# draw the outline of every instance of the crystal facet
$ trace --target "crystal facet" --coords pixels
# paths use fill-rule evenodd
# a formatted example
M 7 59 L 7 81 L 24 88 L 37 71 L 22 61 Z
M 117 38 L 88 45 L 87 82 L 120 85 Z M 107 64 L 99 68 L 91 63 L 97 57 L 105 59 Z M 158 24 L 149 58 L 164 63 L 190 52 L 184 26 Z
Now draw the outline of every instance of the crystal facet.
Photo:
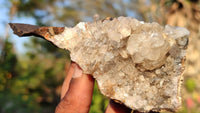
M 120 17 L 112 19 L 98 20 L 94 22 L 81 22 L 72 28 L 65 27 L 64 31 L 62 33 L 49 37 L 44 37 L 48 40 L 52 42 L 59 47 L 67 49 L 70 51 L 71 59 L 77 63 L 82 68 L 84 73 L 93 75 L 97 82 L 100 90 L 102 94 L 110 98 L 121 102 L 131 109 L 143 112 L 147 112 L 151 110 L 155 111 L 166 110 L 174 111 L 181 106 L 180 88 L 184 69 L 184 65 L 186 49 L 187 48 L 189 31 L 187 29 L 180 27 L 174 27 L 167 25 L 164 27 L 155 22 L 151 23 L 145 23 L 129 17 Z

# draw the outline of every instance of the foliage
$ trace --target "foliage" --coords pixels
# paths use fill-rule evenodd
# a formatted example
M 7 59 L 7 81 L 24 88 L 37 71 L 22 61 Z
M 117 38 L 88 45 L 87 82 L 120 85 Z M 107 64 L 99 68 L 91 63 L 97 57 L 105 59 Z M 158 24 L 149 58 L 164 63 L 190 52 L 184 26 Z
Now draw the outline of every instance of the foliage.
M 95 83 L 94 90 L 93 94 L 94 94 L 92 99 L 91 110 L 90 108 L 90 113 L 104 113 L 104 111 L 106 108 L 108 104 L 108 99 L 101 94 L 98 89 L 97 83 Z
M 186 86 L 187 90 L 191 92 L 195 90 L 196 85 L 194 80 L 192 79 L 187 79 L 185 83 L 186 83 Z
M 17 60 L 16 56 L 13 52 L 13 47 L 12 43 L 11 43 L 7 40 L 5 40 L 5 44 L 2 52 L 0 58 L 0 73 L 1 71 L 0 76 L 0 91 L 3 91 L 4 90 L 7 83 L 8 83 L 8 79 L 12 78 L 11 77 L 15 72 L 15 70 L 14 70 L 16 66 Z
M 45 49 L 39 48 L 40 44 L 33 41 L 33 45 L 29 45 L 29 48 L 37 48 L 36 50 L 27 52 L 26 59 L 17 58 L 13 49 L 12 43 L 6 40 L 1 59 L 1 71 L 1 75 L 0 80 L 1 78 L 1 86 L 3 86 L 1 89 L 2 93 L 0 93 L 0 97 L 1 103 L 0 111 L 4 113 L 12 113 L 17 112 L 15 113 L 29 112 L 36 113 L 40 112 L 45 113 L 45 112 L 54 111 L 55 107 L 59 101 L 59 90 L 61 86 L 64 75 L 65 62 L 70 58 L 65 54 L 59 56 L 55 53 L 56 57 L 51 54 L 48 54 Z M 45 54 L 45 56 L 41 55 L 38 55 L 38 51 L 41 54 Z M 56 47 L 52 47 L 52 50 L 58 49 Z M 58 66 L 54 69 L 54 65 Z M 56 51 L 61 51 L 60 49 Z

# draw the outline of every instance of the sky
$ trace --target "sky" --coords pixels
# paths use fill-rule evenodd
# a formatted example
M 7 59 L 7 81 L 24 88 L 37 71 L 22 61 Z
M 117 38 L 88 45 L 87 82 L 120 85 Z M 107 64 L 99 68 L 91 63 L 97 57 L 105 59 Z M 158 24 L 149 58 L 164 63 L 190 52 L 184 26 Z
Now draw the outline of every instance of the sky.
M 35 24 L 36 22 L 33 18 L 27 17 L 22 17 L 20 18 L 15 16 L 10 22 L 9 17 L 9 9 L 10 5 L 5 3 L 7 1 L 5 0 L 0 0 L 0 15 L 1 13 L 0 20 L 0 38 L 1 38 L 5 39 L 5 35 L 6 29 L 8 27 L 9 33 L 11 36 L 9 38 L 10 41 L 13 42 L 14 46 L 15 46 L 15 50 L 18 54 L 25 53 L 26 49 L 23 45 L 24 45 L 24 43 L 29 41 L 29 38 L 27 37 L 23 37 L 21 38 L 16 35 L 14 35 L 12 30 L 11 28 L 7 26 L 8 24 L 9 23 L 22 23 Z

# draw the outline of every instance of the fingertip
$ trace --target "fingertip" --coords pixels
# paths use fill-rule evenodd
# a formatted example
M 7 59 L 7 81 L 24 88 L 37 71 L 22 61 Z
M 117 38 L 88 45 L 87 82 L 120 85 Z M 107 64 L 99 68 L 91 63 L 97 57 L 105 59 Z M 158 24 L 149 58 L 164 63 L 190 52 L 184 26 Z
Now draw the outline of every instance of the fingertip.
M 70 69 L 74 72 L 70 74 L 71 77 L 69 85 L 69 89 L 66 92 L 58 106 L 57 105 L 56 111 L 62 111 L 58 109 L 64 109 L 68 111 L 66 112 L 74 113 L 75 109 L 77 109 L 80 111 L 78 112 L 87 113 L 89 110 L 92 98 L 94 83 L 94 79 L 91 75 L 85 74 L 84 75 L 82 70 L 77 64 L 73 63 L 72 65 L 74 65 L 72 69 Z M 66 79 L 68 80 L 67 77 Z
M 69 67 L 69 69 L 68 67 L 67 69 L 68 65 L 66 65 L 66 76 L 63 83 L 61 91 L 61 98 L 62 100 L 68 90 L 69 89 L 69 85 L 71 80 L 74 73 L 74 72 L 76 65 L 74 62 L 72 62 Z

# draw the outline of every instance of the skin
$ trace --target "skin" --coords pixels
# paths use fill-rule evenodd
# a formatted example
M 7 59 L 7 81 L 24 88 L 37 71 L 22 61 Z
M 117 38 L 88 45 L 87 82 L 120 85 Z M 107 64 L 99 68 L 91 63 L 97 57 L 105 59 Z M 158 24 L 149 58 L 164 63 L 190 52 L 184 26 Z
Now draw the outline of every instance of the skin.
M 70 66 L 69 70 L 63 84 L 61 92 L 61 100 L 59 104 L 58 104 L 56 108 L 55 113 L 88 113 L 89 111 L 92 99 L 93 90 L 94 86 L 94 78 L 90 75 L 82 73 L 82 69 L 75 63 L 73 62 Z M 138 113 L 140 112 L 130 111 L 132 110 L 128 108 L 121 104 L 117 103 L 116 103 L 112 100 L 110 100 L 109 104 L 106 109 L 105 112 L 106 113 Z

